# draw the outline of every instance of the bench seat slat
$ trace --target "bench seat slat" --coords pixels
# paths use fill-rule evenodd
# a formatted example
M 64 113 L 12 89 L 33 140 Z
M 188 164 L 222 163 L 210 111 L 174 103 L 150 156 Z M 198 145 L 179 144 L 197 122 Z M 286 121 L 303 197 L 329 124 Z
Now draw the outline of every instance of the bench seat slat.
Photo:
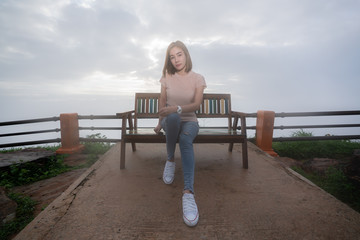
M 233 135 L 241 135 L 240 132 L 241 131 L 231 129 L 231 130 L 226 129 L 228 128 L 205 128 L 201 127 L 199 130 L 198 136 L 199 135 L 222 135 L 226 136 Z M 136 130 L 128 130 L 126 131 L 126 135 L 139 135 L 143 136 L 146 135 L 153 136 L 158 135 L 154 133 L 153 128 L 139 128 Z M 162 134 L 164 134 L 163 131 Z
M 194 143 L 239 143 L 243 142 L 246 137 L 242 135 L 236 130 L 230 130 L 223 128 L 200 128 L 199 133 L 195 138 Z M 127 134 L 126 142 L 149 143 L 153 142 L 154 143 L 165 143 L 166 139 L 164 133 L 159 134 L 155 134 L 152 128 L 140 128 L 136 130 L 127 130 L 126 136 Z
M 244 138 L 240 135 L 232 135 L 228 136 L 220 135 L 216 136 L 212 135 L 212 136 L 199 135 L 195 138 L 194 143 L 242 143 L 244 142 Z M 141 135 L 136 135 L 134 136 L 129 136 L 126 140 L 127 143 L 133 143 L 131 142 L 138 143 L 166 143 L 166 139 L 164 135 L 152 135 L 154 136 L 148 135 L 139 136 Z

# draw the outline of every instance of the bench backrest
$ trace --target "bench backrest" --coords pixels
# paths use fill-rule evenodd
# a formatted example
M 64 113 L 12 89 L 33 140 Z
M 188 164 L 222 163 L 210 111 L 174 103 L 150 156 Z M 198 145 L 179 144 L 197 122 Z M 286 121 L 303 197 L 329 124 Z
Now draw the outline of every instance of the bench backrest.
M 199 108 L 196 112 L 197 118 L 229 118 L 229 128 L 231 124 L 231 94 L 213 94 L 203 93 L 203 101 Z M 159 103 L 160 93 L 136 93 L 135 96 L 135 115 L 134 113 L 135 127 L 137 124 L 137 119 L 146 118 L 158 118 L 158 110 Z
M 227 118 L 231 113 L 231 94 L 208 94 L 204 93 L 203 96 L 203 102 L 200 106 L 199 110 L 196 111 L 197 117 L 202 118 L 200 117 L 211 118 Z M 137 118 L 158 118 L 158 109 L 160 93 L 136 93 L 135 100 L 135 114 Z

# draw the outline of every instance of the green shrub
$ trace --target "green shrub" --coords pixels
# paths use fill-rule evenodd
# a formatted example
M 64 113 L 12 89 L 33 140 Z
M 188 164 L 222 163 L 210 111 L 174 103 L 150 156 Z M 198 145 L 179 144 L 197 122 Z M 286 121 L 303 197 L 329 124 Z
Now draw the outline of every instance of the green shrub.
M 8 148 L 2 149 L 1 148 L 0 153 L 7 153 L 21 151 L 25 149 L 34 149 L 34 147 L 14 147 L 12 148 Z M 46 145 L 39 147 L 37 147 L 45 150 L 52 151 L 54 152 L 62 146 L 59 144 L 55 144 L 53 145 Z
M 318 140 L 316 141 L 298 141 L 278 142 L 274 142 L 272 146 L 275 152 L 276 152 L 281 156 L 288 157 L 299 160 L 307 159 L 316 157 L 323 158 L 333 158 L 337 159 L 348 156 L 351 156 L 354 150 L 360 148 L 360 143 L 348 140 Z M 312 133 L 307 133 L 302 130 L 292 133 L 291 137 L 307 137 L 312 136 Z
M 86 136 L 88 138 L 96 140 L 100 140 L 99 141 L 91 142 L 84 142 L 82 143 L 85 147 L 84 153 L 89 154 L 103 154 L 107 152 L 112 146 L 112 144 L 108 142 L 101 142 L 102 139 L 106 139 L 106 136 L 101 136 L 100 132 L 96 134 Z
M 326 158 L 339 159 L 351 157 L 355 149 L 360 149 L 360 142 L 345 140 L 322 140 L 320 141 L 300 141 L 278 142 L 273 143 L 273 148 L 281 157 L 289 157 L 298 160 L 303 160 L 315 158 Z M 341 201 L 347 204 L 360 213 L 360 189 L 346 176 L 341 168 L 329 167 L 325 172 L 325 174 L 321 174 L 309 171 L 299 166 L 293 166 L 292 169 L 299 173 Z M 307 137 L 312 136 L 312 133 L 307 133 L 302 130 L 292 133 L 292 137 Z
M 88 167 L 92 165 L 98 158 L 98 155 L 103 154 L 109 150 L 113 146 L 109 143 L 103 142 L 84 142 L 85 147 L 84 154 L 87 154 L 87 163 L 83 165 L 75 167 L 67 166 L 64 162 L 64 158 L 68 155 L 58 155 L 51 157 L 45 161 L 39 162 L 31 162 L 14 164 L 7 168 L 0 169 L 0 186 L 3 186 L 7 188 L 11 188 L 17 186 L 28 184 L 41 180 L 53 177 L 73 169 Z M 86 137 L 94 139 L 106 139 L 106 137 L 99 134 L 99 133 Z M 51 146 L 49 147 L 44 147 L 44 149 L 52 151 L 56 151 L 60 146 Z M 19 148 L 17 149 L 11 149 L 5 151 L 19 151 L 23 149 Z
M 360 191 L 352 181 L 346 176 L 342 170 L 334 167 L 328 168 L 323 176 L 317 173 L 311 172 L 306 171 L 300 167 L 294 166 L 292 169 L 311 181 L 315 184 L 341 201 L 347 204 L 355 210 L 360 212 Z
M 111 143 L 95 142 L 88 142 L 84 144 L 85 148 L 84 154 L 88 154 L 88 161 L 84 166 L 71 167 L 64 164 L 64 158 L 68 155 L 57 155 L 41 162 L 31 162 L 14 164 L 7 168 L 0 169 L 0 185 L 8 189 L 10 189 L 15 186 L 24 185 L 48 178 L 50 178 L 67 171 L 77 168 L 88 167 L 98 159 L 98 154 L 103 154 L 111 148 Z M 9 239 L 14 234 L 23 229 L 33 218 L 34 206 L 37 203 L 30 198 L 19 194 L 10 193 L 9 198 L 17 202 L 18 206 L 16 212 L 16 219 L 1 226 L 0 233 L 0 239 Z M 45 150 L 55 151 L 60 147 L 58 146 L 51 147 L 44 147 Z M 88 136 L 90 138 L 97 138 L 101 139 L 106 137 L 99 134 Z M 23 150 L 22 148 L 18 148 L 2 151 L 3 152 L 10 152 Z
M 35 182 L 41 180 L 53 177 L 61 173 L 68 171 L 71 167 L 65 165 L 63 161 L 64 156 L 58 155 L 49 158 L 49 159 L 43 162 L 32 162 L 13 164 L 9 168 L 5 168 L 0 170 L 0 185 L 5 187 L 10 188 L 14 186 L 18 186 L 27 184 Z
M 0 228 L 0 239 L 8 239 L 14 234 L 20 231 L 29 223 L 33 220 L 34 216 L 34 211 L 36 203 L 35 201 L 28 197 L 24 196 L 20 194 L 13 193 L 9 193 L 8 197 L 17 203 L 16 216 L 16 218 L 12 221 L 5 224 Z

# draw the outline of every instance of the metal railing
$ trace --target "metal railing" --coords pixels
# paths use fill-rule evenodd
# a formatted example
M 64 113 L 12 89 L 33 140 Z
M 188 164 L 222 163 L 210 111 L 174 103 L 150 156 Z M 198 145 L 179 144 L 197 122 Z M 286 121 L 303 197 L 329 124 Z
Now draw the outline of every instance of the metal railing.
M 48 118 L 43 118 L 24 120 L 16 121 L 0 122 L 0 127 L 17 125 L 30 124 L 48 122 L 55 122 L 60 120 L 60 118 L 58 117 L 50 117 Z M 16 142 L 12 143 L 0 144 L 0 148 L 14 147 L 19 146 L 32 145 L 41 144 L 56 143 L 60 143 L 62 139 L 58 138 L 52 138 L 54 139 L 50 139 L 31 141 L 26 141 Z M 39 134 L 43 133 L 60 132 L 60 128 L 54 128 L 56 129 L 51 129 L 32 131 L 19 132 L 5 133 L 0 134 L 0 137 L 8 137 L 26 135 Z
M 307 112 L 275 113 L 275 118 L 302 117 L 338 116 L 343 116 L 360 115 L 360 111 L 330 111 L 328 112 Z M 273 141 L 292 141 L 325 140 L 331 140 L 360 139 L 360 134 L 354 135 L 321 136 L 297 137 L 277 137 L 273 138 Z M 295 129 L 327 128 L 355 128 L 360 127 L 360 123 L 352 123 L 350 124 L 335 124 L 313 125 L 304 125 L 274 126 L 274 130 Z M 61 143 L 61 137 L 55 138 L 32 141 L 23 141 L 10 143 L 0 144 L 0 148 L 4 148 L 20 146 L 55 143 Z M 50 117 L 48 118 L 43 118 L 24 120 L 16 121 L 0 122 L 0 127 L 29 124 L 48 122 L 55 122 L 60 120 L 60 117 Z M 39 134 L 56 132 L 57 133 L 61 131 L 60 128 L 54 128 L 52 129 L 46 129 L 42 130 L 18 132 L 0 133 L 0 137 L 11 137 L 15 136 Z M 119 119 L 116 115 L 78 115 L 78 120 L 96 120 Z M 121 127 L 83 127 L 79 126 L 79 131 L 85 130 L 116 131 L 121 131 Z M 80 142 L 118 142 L 122 139 L 92 138 L 84 138 L 80 137 Z M 250 118 L 256 118 L 258 113 L 250 113 L 245 117 Z M 248 126 L 247 130 L 256 130 L 256 126 Z
M 120 118 L 115 115 L 79 115 L 78 118 L 80 120 L 99 120 L 114 119 L 118 119 Z M 109 143 L 120 142 L 121 140 L 122 139 L 118 139 L 98 138 L 84 138 L 80 137 L 80 141 L 83 142 L 111 142 Z M 121 127 L 93 127 L 95 126 L 87 127 L 80 127 L 79 125 L 79 131 L 82 130 L 92 130 L 90 131 L 99 130 L 112 130 L 121 131 Z M 120 125 L 120 120 L 119 123 Z
M 58 138 L 45 139 L 32 141 L 23 141 L 8 143 L 0 144 L 0 148 L 18 147 L 19 146 L 36 145 L 54 143 L 60 143 L 62 138 L 58 137 Z M 19 125 L 30 124 L 42 123 L 47 122 L 55 122 L 60 120 L 60 117 L 51 117 L 47 118 L 43 118 L 23 120 L 16 121 L 0 122 L 0 128 L 2 127 Z M 5 137 L 9 137 L 30 135 L 48 133 L 58 133 L 62 130 L 59 128 L 54 128 L 52 129 L 48 129 L 32 131 L 14 132 L 2 133 L 3 131 L 1 129 L 0 138 Z M 95 120 L 116 119 L 120 119 L 115 115 L 79 115 L 77 120 Z M 118 142 L 122 139 L 92 138 L 81 138 L 80 136 L 80 141 L 85 142 Z M 79 127 L 79 131 L 82 130 L 114 130 L 118 131 L 122 129 L 119 127 Z
M 298 117 L 313 117 L 336 116 L 347 116 L 360 115 L 360 111 L 327 111 L 325 112 L 301 112 L 283 113 L 285 112 L 279 113 L 275 113 L 275 118 Z M 360 139 L 359 133 L 354 135 L 338 135 L 314 136 L 292 137 L 274 137 L 273 140 L 274 142 L 293 141 L 299 141 L 322 140 L 345 140 Z M 277 126 L 275 125 L 273 129 L 275 130 L 296 129 L 312 129 L 327 128 L 325 129 L 332 128 L 353 128 L 360 127 L 360 123 L 353 123 L 349 124 L 333 124 L 311 125 L 296 125 L 282 126 L 284 125 Z M 258 113 L 251 113 L 246 116 L 250 118 L 256 118 Z M 256 126 L 250 126 L 246 129 L 256 130 Z

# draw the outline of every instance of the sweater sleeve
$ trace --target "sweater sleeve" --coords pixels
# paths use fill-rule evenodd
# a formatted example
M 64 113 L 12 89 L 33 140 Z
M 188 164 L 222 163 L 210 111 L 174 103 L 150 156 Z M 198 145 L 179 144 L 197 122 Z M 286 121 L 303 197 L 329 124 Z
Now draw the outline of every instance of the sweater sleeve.
M 160 80 L 161 86 L 166 86 L 166 78 L 162 76 Z
M 203 87 L 205 89 L 207 87 L 205 79 L 202 75 L 199 74 L 197 78 L 196 79 L 196 85 L 195 83 L 196 88 Z

